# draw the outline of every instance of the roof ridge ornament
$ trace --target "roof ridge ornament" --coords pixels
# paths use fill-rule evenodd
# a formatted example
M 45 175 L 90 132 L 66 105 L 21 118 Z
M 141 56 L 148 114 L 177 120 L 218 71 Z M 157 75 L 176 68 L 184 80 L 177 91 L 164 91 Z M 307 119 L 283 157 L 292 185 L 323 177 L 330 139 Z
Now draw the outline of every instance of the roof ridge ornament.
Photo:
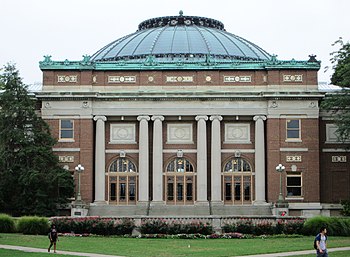
M 182 17 L 183 15 L 183 11 L 181 9 L 179 12 L 179 16 Z

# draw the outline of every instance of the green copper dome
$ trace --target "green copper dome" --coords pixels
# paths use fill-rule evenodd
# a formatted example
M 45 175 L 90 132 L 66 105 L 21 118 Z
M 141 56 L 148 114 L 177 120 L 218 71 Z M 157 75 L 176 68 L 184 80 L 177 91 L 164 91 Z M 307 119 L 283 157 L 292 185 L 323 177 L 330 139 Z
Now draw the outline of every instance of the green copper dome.
M 203 17 L 191 16 L 183 16 L 181 11 L 179 16 L 171 16 L 154 18 L 141 22 L 136 32 L 116 40 L 107 45 L 95 53 L 90 60 L 93 62 L 109 62 L 113 61 L 138 62 L 144 62 L 151 57 L 153 61 L 162 62 L 171 62 L 196 63 L 205 61 L 209 58 L 219 60 L 222 62 L 232 62 L 233 60 L 252 61 L 267 61 L 272 58 L 268 53 L 258 46 L 240 37 L 225 31 L 223 23 L 213 19 Z

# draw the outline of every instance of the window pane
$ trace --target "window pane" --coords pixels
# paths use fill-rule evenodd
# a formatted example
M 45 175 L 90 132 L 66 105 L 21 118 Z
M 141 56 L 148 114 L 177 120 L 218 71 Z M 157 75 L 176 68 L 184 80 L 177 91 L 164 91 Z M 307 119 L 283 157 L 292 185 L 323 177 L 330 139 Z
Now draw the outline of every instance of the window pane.
M 126 198 L 126 184 L 124 183 L 120 183 L 120 195 L 119 199 L 121 200 L 125 200 Z
M 183 200 L 183 183 L 177 183 L 177 200 Z
M 116 185 L 115 183 L 111 183 L 110 188 L 110 199 L 111 201 L 115 201 L 116 199 Z
M 299 130 L 288 130 L 287 133 L 287 138 L 299 138 Z
M 72 129 L 73 127 L 73 121 L 71 120 L 61 120 L 61 128 L 68 129 Z
M 174 199 L 174 187 L 173 189 L 174 184 L 172 183 L 168 183 L 167 188 L 168 189 L 167 192 L 167 197 L 169 201 L 175 200 Z
M 231 183 L 225 183 L 225 200 L 232 200 L 232 187 Z
M 129 199 L 130 201 L 134 201 L 135 199 L 135 185 L 134 183 L 130 183 L 129 186 Z
M 287 120 L 287 128 L 290 129 L 290 128 L 299 129 L 299 120 Z
M 236 177 L 234 178 L 235 194 L 235 200 L 240 200 L 241 198 L 241 177 Z
M 73 131 L 71 130 L 61 130 L 61 134 L 60 138 L 73 138 Z
M 287 177 L 287 186 L 301 186 L 301 177 Z
M 186 188 L 187 186 L 186 193 L 186 200 L 192 201 L 193 197 L 192 190 L 193 192 L 193 184 L 191 183 L 187 183 Z
M 301 196 L 301 187 L 287 187 L 287 196 Z
M 251 198 L 250 185 L 251 187 L 251 178 L 249 177 L 244 177 L 244 200 L 249 201 Z

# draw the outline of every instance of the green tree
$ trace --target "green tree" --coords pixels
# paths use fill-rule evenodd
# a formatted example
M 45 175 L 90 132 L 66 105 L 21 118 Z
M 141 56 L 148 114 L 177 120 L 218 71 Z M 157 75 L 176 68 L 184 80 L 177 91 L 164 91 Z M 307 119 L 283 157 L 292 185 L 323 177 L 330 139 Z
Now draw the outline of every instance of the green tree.
M 49 126 L 37 114 L 35 98 L 28 93 L 27 86 L 23 84 L 18 71 L 14 65 L 9 64 L 4 67 L 0 76 L 0 193 L 0 213 L 5 212 L 14 215 L 43 215 L 47 216 L 57 214 L 57 206 L 68 202 L 68 198 L 72 196 L 74 192 L 74 186 L 71 174 L 66 170 L 59 166 L 58 157 L 53 153 L 52 148 L 56 142 L 51 136 Z
M 331 63 L 333 64 L 333 68 L 334 72 L 331 78 L 332 84 L 339 86 L 343 89 L 340 91 L 327 94 L 321 106 L 326 110 L 331 112 L 334 116 L 335 123 L 338 127 L 337 132 L 340 140 L 344 141 L 350 138 L 350 42 L 344 43 L 341 37 L 332 45 L 339 45 L 340 49 L 337 51 L 331 53 Z

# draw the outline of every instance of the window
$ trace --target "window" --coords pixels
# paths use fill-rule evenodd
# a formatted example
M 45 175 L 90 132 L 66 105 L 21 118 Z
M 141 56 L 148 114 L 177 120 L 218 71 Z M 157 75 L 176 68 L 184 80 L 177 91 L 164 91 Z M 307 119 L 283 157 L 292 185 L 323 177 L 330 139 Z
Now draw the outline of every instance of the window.
M 195 196 L 195 174 L 193 166 L 190 161 L 186 159 L 181 157 L 182 158 L 176 158 L 169 162 L 167 166 L 164 179 L 165 183 L 165 198 L 168 204 L 193 204 Z
M 236 157 L 231 159 L 225 164 L 223 172 L 223 196 L 225 204 L 250 204 L 253 200 L 253 185 L 254 181 L 253 174 L 250 163 L 244 159 L 239 157 Z
M 287 184 L 286 182 L 287 188 L 287 197 L 301 197 L 302 195 L 302 179 L 301 172 L 287 172 Z
M 127 158 L 121 157 L 112 162 L 108 170 L 109 192 L 109 203 L 113 203 L 119 205 L 129 205 L 136 204 L 137 196 L 137 187 L 138 175 L 135 164 Z
M 300 120 L 298 119 L 288 119 L 286 122 L 286 136 L 287 140 L 290 139 L 301 139 L 300 132 Z
M 66 119 L 62 119 L 61 121 L 60 119 L 60 133 L 59 137 L 61 140 L 74 139 L 74 124 L 73 120 Z

